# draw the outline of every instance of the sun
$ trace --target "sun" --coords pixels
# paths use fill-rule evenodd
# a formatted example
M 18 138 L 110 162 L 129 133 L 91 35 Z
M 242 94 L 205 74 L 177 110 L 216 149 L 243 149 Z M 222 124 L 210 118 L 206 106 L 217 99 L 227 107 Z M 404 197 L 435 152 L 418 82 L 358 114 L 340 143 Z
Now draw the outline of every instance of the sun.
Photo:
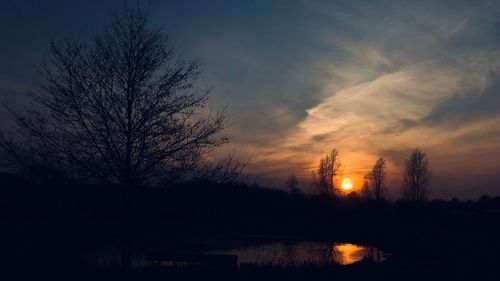
M 344 178 L 342 184 L 341 183 L 341 188 L 346 191 L 349 190 L 350 190 L 354 187 L 353 186 L 352 182 L 350 178 Z

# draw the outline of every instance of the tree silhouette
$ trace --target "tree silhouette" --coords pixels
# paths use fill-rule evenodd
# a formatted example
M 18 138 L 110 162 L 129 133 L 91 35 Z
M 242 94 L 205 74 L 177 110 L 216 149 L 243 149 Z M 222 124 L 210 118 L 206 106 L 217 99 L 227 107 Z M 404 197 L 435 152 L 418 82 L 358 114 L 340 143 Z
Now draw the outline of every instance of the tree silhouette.
M 224 109 L 208 107 L 208 90 L 197 88 L 195 84 L 200 72 L 200 63 L 197 59 L 187 62 L 177 55 L 175 50 L 161 30 L 150 26 L 148 11 L 137 6 L 114 16 L 110 27 L 87 44 L 76 38 L 51 43 L 48 58 L 40 69 L 42 80 L 40 90 L 34 93 L 31 104 L 23 114 L 9 108 L 10 115 L 17 125 L 15 131 L 8 137 L 4 132 L 0 136 L 1 153 L 15 171 L 43 178 L 61 179 L 65 181 L 108 182 L 121 184 L 124 188 L 124 234 L 130 234 L 130 188 L 137 185 L 161 183 L 169 180 L 172 176 L 194 167 L 204 153 L 228 141 L 218 133 L 225 127 Z M 130 245 L 124 245 L 123 262 L 125 267 L 130 267 Z
M 363 188 L 363 194 L 368 197 L 372 197 L 378 200 L 382 199 L 385 189 L 384 183 L 386 174 L 386 166 L 384 158 L 379 158 L 374 165 L 371 171 L 364 176 L 365 182 Z
M 325 193 L 333 195 L 339 194 L 337 179 L 341 172 L 341 164 L 338 149 L 333 148 L 330 153 L 322 158 L 321 159 L 317 170 L 313 172 L 313 184 L 321 193 Z
M 292 194 L 296 194 L 300 193 L 300 190 L 298 186 L 298 181 L 295 175 L 296 174 L 291 174 L 287 179 L 285 182 L 285 189 Z
M 25 113 L 8 110 L 17 126 L 17 138 L 7 137 L 2 133 L 1 142 L 3 154 L 12 166 L 42 176 L 50 171 L 67 179 L 103 181 L 125 184 L 141 184 L 161 181 L 170 175 L 192 166 L 208 150 L 226 142 L 225 138 L 218 137 L 218 133 L 226 126 L 222 109 L 212 109 L 207 106 L 209 90 L 204 90 L 194 87 L 201 67 L 199 60 L 187 62 L 178 57 L 174 49 L 160 30 L 150 27 L 147 12 L 137 8 L 127 10 L 123 15 L 115 16 L 110 28 L 95 38 L 91 44 L 84 43 L 77 39 L 50 43 L 50 53 L 46 63 L 41 68 L 42 82 L 40 91 L 33 93 L 33 101 Z
M 431 174 L 428 167 L 428 160 L 426 154 L 419 149 L 415 149 L 415 150 L 411 152 L 409 159 L 406 160 L 406 168 L 404 173 L 403 190 L 403 197 L 409 200 L 416 201 L 421 201 L 425 200 L 429 193 L 429 185 Z
M 366 173 L 364 176 L 364 181 L 361 192 L 363 197 L 372 199 L 374 196 L 373 191 L 373 185 L 371 175 L 371 173 Z
M 237 159 L 235 151 L 231 151 L 231 152 L 222 158 L 214 161 L 207 161 L 200 164 L 200 167 L 195 170 L 195 175 L 192 177 L 196 180 L 206 180 L 222 184 L 237 181 L 243 171 L 246 167 L 250 161 L 250 158 L 243 160 Z

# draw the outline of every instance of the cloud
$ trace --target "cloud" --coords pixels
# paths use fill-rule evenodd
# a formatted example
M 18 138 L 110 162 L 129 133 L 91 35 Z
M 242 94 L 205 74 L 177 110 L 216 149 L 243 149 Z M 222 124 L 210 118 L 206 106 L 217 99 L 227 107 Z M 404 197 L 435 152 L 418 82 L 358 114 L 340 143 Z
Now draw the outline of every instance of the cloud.
M 319 158 L 334 146 L 340 148 L 347 167 L 345 172 L 350 176 L 361 177 L 380 155 L 389 159 L 390 178 L 393 197 L 398 191 L 404 160 L 412 148 L 420 147 L 427 151 L 439 185 L 434 195 L 438 197 L 461 196 L 465 183 L 481 174 L 489 178 L 499 172 L 500 162 L 494 156 L 500 148 L 497 144 L 500 132 L 496 127 L 500 110 L 498 66 L 498 30 L 493 11 L 498 11 L 498 7 L 487 2 L 472 8 L 466 2 L 453 6 L 426 3 L 422 5 L 394 5 L 389 9 L 382 0 L 369 5 L 343 6 L 339 10 L 337 4 L 312 4 L 314 11 L 335 24 L 322 26 L 317 39 L 324 44 L 332 47 L 334 51 L 316 66 L 328 72 L 328 78 L 319 80 L 318 103 L 306 109 L 306 116 L 296 124 L 279 144 L 274 144 L 262 158 L 265 169 L 273 165 L 286 166 L 287 159 L 306 159 L 307 164 L 301 175 L 306 177 Z M 479 196 L 478 192 L 490 189 L 491 193 L 500 193 L 500 189 L 487 180 L 488 187 L 468 190 L 469 194 Z M 463 184 L 456 180 L 446 185 L 445 175 L 464 179 Z
M 360 177 L 379 156 L 387 157 L 394 193 L 398 184 L 404 159 L 411 148 L 418 146 L 428 151 L 436 179 L 436 196 L 461 196 L 454 191 L 472 194 L 489 189 L 492 194 L 500 194 L 500 188 L 492 185 L 492 180 L 483 182 L 488 187 L 474 188 L 465 186 L 481 175 L 489 179 L 494 179 L 500 165 L 497 124 L 500 110 L 500 24 L 498 17 L 500 2 L 496 1 L 371 1 L 301 1 L 273 2 L 263 0 L 247 2 L 227 1 L 177 1 L 152 3 L 153 23 L 165 27 L 180 52 L 187 57 L 198 56 L 205 62 L 200 85 L 214 86 L 212 97 L 215 104 L 227 104 L 232 127 L 226 131 L 241 156 L 252 155 L 254 164 L 249 167 L 249 173 L 264 173 L 271 183 L 279 183 L 292 172 L 306 180 L 320 157 L 333 147 L 340 147 L 347 174 Z M 62 36 L 81 33 L 85 39 L 109 19 L 107 12 L 113 7 L 121 7 L 121 2 L 84 1 L 68 4 L 49 2 L 41 6 L 34 1 L 21 4 L 4 4 L 0 12 L 6 22 L 0 29 L 6 34 L 0 48 L 0 66 L 1 98 L 21 103 L 23 99 L 17 96 L 39 79 L 31 70 L 42 57 L 51 35 Z M 454 182 L 446 182 L 446 175 L 454 176 Z

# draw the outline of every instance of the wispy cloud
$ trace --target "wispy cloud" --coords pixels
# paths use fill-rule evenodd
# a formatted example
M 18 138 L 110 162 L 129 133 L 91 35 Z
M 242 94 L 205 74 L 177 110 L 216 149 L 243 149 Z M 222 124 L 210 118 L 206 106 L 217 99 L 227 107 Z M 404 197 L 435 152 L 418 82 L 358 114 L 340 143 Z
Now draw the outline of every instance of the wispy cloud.
M 491 3 L 469 7 L 463 3 L 454 7 L 434 4 L 387 6 L 382 2 L 368 5 L 348 6 L 344 10 L 334 9 L 335 5 L 313 5 L 313 10 L 333 23 L 331 30 L 324 24 L 316 39 L 323 44 L 331 46 L 333 51 L 321 61 L 316 61 L 316 66 L 328 73 L 325 79 L 318 81 L 317 104 L 306 109 L 306 116 L 296 124 L 279 143 L 261 147 L 260 158 L 263 170 L 275 170 L 277 176 L 283 177 L 287 167 L 305 178 L 316 164 L 319 157 L 333 147 L 341 148 L 347 175 L 360 178 L 379 156 L 388 157 L 392 194 L 396 193 L 400 183 L 402 163 L 411 148 L 420 147 L 428 152 L 439 186 L 435 186 L 435 196 L 451 196 L 464 187 L 458 186 L 453 190 L 458 181 L 448 184 L 442 178 L 446 175 L 452 177 L 473 178 L 478 175 L 491 175 L 499 172 L 500 161 L 489 155 L 496 155 L 500 148 L 497 144 L 500 132 L 495 125 L 500 117 L 500 80 L 497 74 L 500 70 L 496 59 L 499 53 L 496 18 L 491 16 Z M 489 188 L 494 192 L 495 186 L 477 188 L 466 180 L 470 187 L 469 194 L 478 194 Z
M 232 126 L 227 132 L 239 154 L 254 156 L 248 172 L 265 174 L 266 183 L 278 184 L 292 172 L 306 179 L 320 157 L 333 147 L 340 147 L 347 175 L 359 178 L 380 155 L 388 159 L 393 195 L 397 190 L 401 176 L 401 167 L 410 149 L 418 146 L 428 151 L 435 179 L 433 188 L 435 196 L 476 196 L 484 192 L 500 194 L 500 187 L 492 183 L 500 181 L 499 139 L 500 81 L 500 1 L 347 1 L 191 1 L 152 2 L 153 22 L 165 27 L 183 56 L 200 56 L 204 62 L 202 85 L 214 85 L 213 98 L 215 103 L 227 104 Z M 39 5 L 38 1 L 0 4 L 0 14 L 6 23 L 0 26 L 0 31 L 8 35 L 0 46 L 0 87 L 2 99 L 23 102 L 20 93 L 30 88 L 37 79 L 31 68 L 41 60 L 48 40 L 54 35 L 63 36 L 81 32 L 84 38 L 109 20 L 107 12 L 112 6 L 121 8 L 122 2 L 76 1 L 69 3 L 49 2 Z

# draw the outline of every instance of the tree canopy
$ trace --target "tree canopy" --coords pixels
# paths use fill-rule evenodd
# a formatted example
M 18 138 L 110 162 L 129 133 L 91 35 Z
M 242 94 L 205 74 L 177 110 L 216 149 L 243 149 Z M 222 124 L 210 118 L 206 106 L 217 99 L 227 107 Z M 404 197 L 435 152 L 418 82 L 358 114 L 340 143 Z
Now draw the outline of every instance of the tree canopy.
M 161 29 L 150 27 L 147 10 L 133 8 L 113 17 L 111 26 L 88 43 L 76 38 L 51 42 L 48 57 L 40 69 L 42 80 L 38 89 L 32 93 L 32 102 L 25 111 L 21 112 L 8 108 L 16 127 L 8 134 L 3 131 L 0 135 L 1 152 L 12 170 L 39 177 L 53 177 L 66 180 L 110 182 L 129 184 L 155 183 L 166 181 L 195 166 L 204 153 L 227 142 L 226 138 L 219 135 L 226 125 L 224 108 L 214 108 L 209 105 L 208 95 L 210 90 L 196 87 L 201 65 L 198 59 L 187 61 L 180 57 Z

